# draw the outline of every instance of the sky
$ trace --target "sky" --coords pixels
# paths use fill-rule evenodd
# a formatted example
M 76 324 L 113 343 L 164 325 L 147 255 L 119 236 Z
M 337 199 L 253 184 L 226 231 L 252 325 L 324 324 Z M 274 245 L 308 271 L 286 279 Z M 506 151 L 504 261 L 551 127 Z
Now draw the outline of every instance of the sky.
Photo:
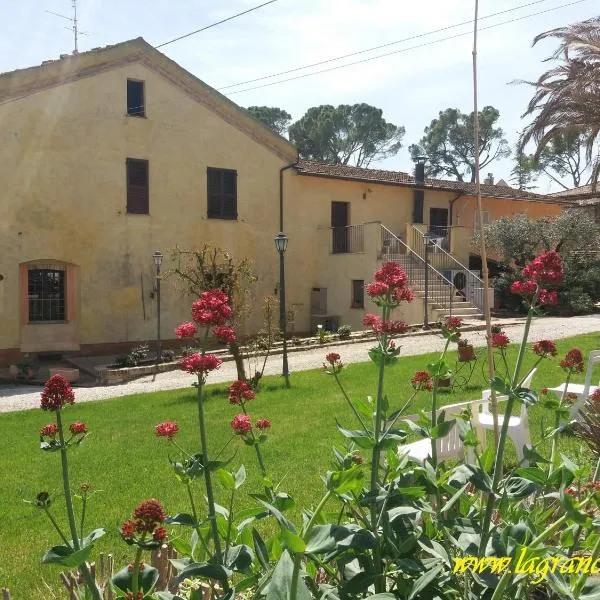
M 396 156 L 370 165 L 377 168 L 410 171 L 414 168 L 407 147 L 421 138 L 425 126 L 445 108 L 453 107 L 469 113 L 473 107 L 472 66 L 472 26 L 468 24 L 435 33 L 430 32 L 473 19 L 474 0 L 279 0 L 231 21 L 161 48 L 166 55 L 241 106 L 262 105 L 282 107 L 298 120 L 312 105 L 368 103 L 382 109 L 385 120 L 405 127 L 404 146 Z M 512 147 L 526 122 L 521 119 L 533 88 L 513 83 L 517 80 L 535 80 L 549 65 L 543 62 L 554 50 L 554 42 L 545 41 L 532 48 L 532 40 L 539 32 L 600 15 L 599 0 L 480 0 L 479 69 L 479 106 L 493 105 L 500 110 L 500 125 Z M 145 0 L 77 0 L 80 31 L 88 33 L 79 37 L 79 52 L 141 36 L 154 46 L 255 6 L 266 0 Z M 0 2 L 0 72 L 31 66 L 73 51 L 73 38 L 69 22 L 48 12 L 72 16 L 72 0 L 22 0 L 18 2 Z M 254 83 L 223 89 L 228 86 L 384 44 L 393 44 L 382 49 Z M 251 90 L 262 85 L 398 50 L 392 55 L 356 65 Z M 492 171 L 496 179 L 510 179 L 511 159 L 491 163 L 481 177 Z M 537 191 L 544 193 L 560 189 L 546 181 L 539 181 Z M 421 37 L 396 44 L 391 43 L 415 36 Z M 506 14 L 485 18 L 491 14 L 509 10 Z M 455 35 L 451 40 L 437 41 Z

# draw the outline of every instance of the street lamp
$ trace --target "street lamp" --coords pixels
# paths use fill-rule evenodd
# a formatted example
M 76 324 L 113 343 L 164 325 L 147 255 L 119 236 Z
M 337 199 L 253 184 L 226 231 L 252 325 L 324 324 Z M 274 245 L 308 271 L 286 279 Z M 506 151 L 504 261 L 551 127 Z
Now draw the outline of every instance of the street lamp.
M 279 297 L 280 320 L 280 329 L 282 333 L 283 349 L 283 363 L 282 374 L 285 378 L 285 382 L 286 388 L 290 388 L 287 350 L 287 340 L 285 286 L 285 278 L 284 255 L 287 248 L 288 238 L 283 232 L 279 232 L 274 239 L 275 247 L 279 255 L 280 270 L 279 281 L 280 299 Z
M 425 263 L 424 280 L 424 310 L 423 329 L 428 329 L 429 325 L 428 318 L 428 307 L 429 285 L 429 248 L 436 245 L 435 239 L 431 237 L 429 231 L 423 235 L 424 245 L 424 259 Z
M 156 363 L 157 371 L 160 361 L 162 352 L 161 349 L 161 302 L 160 273 L 163 255 L 160 251 L 154 251 L 152 256 L 156 267 L 155 284 L 157 303 L 157 332 L 156 355 Z

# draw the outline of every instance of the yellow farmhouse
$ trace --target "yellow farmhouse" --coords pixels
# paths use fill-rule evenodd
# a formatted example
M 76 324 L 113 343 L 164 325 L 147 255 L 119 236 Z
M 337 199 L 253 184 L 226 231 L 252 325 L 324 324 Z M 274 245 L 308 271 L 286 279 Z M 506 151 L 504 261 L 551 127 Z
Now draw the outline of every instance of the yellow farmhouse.
M 242 109 L 139 38 L 0 76 L 0 364 L 8 364 L 24 352 L 112 353 L 155 337 L 156 307 L 153 251 L 176 247 L 197 248 L 208 242 L 228 248 L 234 256 L 251 258 L 258 277 L 256 299 L 277 290 L 279 270 L 273 239 L 281 223 L 289 241 L 286 257 L 287 302 L 297 332 L 309 332 L 320 323 L 332 328 L 345 323 L 359 329 L 363 314 L 371 308 L 362 287 L 382 260 L 397 260 L 405 266 L 418 293 L 428 277 L 431 320 L 452 309 L 455 314 L 479 315 L 483 291 L 477 271 L 468 269 L 475 214 L 473 184 L 423 179 L 423 164 L 418 164 L 415 175 L 298 160 L 296 148 L 252 118 Z M 483 186 L 486 221 L 520 212 L 538 217 L 559 214 L 561 201 L 489 183 Z M 171 333 L 178 322 L 189 318 L 190 299 L 165 282 L 162 295 L 163 331 Z M 422 298 L 397 316 L 415 324 L 423 321 L 424 307 Z M 258 307 L 247 322 L 247 334 L 260 327 L 261 317 Z

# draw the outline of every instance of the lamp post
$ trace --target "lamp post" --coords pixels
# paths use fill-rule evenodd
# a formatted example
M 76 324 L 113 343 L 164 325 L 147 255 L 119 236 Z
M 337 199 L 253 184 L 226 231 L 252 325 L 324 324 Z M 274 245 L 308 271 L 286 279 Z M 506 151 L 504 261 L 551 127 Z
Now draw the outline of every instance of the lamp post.
M 160 285 L 161 281 L 160 274 L 162 260 L 163 256 L 160 251 L 154 251 L 153 256 L 154 263 L 156 267 L 155 284 L 157 303 L 157 332 L 156 355 L 156 365 L 157 369 L 160 362 L 162 352 L 161 347 L 161 289 Z
M 429 275 L 428 271 L 429 267 L 429 248 L 436 243 L 434 242 L 429 233 L 425 233 L 423 237 L 424 239 L 424 259 L 425 263 L 424 282 L 424 310 L 423 329 L 429 329 L 428 314 L 428 307 L 429 285 Z
M 274 239 L 276 249 L 279 254 L 279 264 L 280 268 L 279 281 L 279 286 L 280 296 L 279 301 L 280 323 L 280 329 L 282 334 L 283 350 L 283 354 L 282 358 L 283 362 L 282 373 L 285 379 L 286 388 L 290 388 L 287 350 L 287 333 L 286 310 L 285 287 L 285 276 L 284 255 L 287 248 L 288 238 L 283 232 L 279 232 Z

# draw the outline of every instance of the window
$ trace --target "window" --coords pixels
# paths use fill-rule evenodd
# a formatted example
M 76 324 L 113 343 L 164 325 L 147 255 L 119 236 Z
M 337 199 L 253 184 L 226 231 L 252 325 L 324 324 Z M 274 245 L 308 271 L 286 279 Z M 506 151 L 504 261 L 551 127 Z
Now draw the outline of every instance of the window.
M 136 214 L 149 214 L 148 160 L 144 160 L 127 158 L 126 163 L 127 193 L 127 213 Z
M 49 267 L 47 268 L 32 268 L 28 270 L 28 304 L 29 322 L 65 321 L 65 271 L 55 267 Z
M 144 82 L 135 80 L 127 79 L 127 114 L 131 116 L 145 117 L 145 103 Z
M 237 171 L 233 170 L 213 168 L 207 168 L 207 214 L 208 218 L 222 219 L 237 220 Z
M 364 280 L 352 280 L 352 287 L 351 308 L 364 308 Z

